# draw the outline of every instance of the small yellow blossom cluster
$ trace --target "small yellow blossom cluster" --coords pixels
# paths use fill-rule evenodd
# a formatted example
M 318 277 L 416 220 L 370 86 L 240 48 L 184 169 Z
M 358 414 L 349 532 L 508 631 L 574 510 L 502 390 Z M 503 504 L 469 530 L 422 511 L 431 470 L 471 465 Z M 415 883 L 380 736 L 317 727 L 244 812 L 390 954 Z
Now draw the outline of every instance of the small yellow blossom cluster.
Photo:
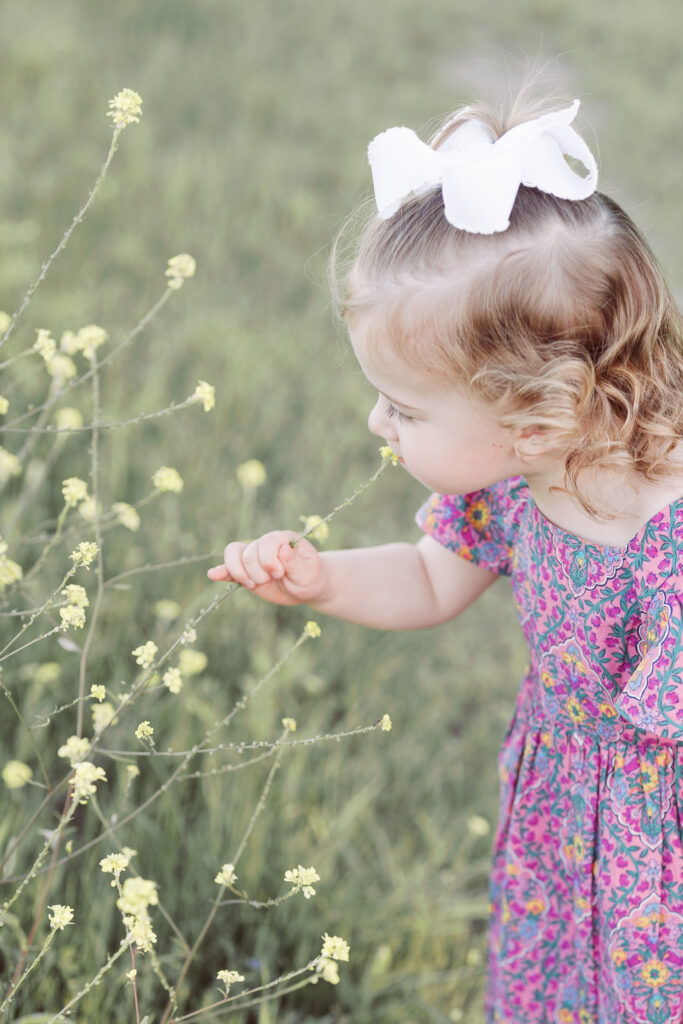
M 153 744 L 153 738 L 154 730 L 153 728 L 148 720 L 140 722 L 135 731 L 136 738 L 151 745 Z
M 180 613 L 180 606 L 177 601 L 170 599 L 159 599 L 154 605 L 153 609 L 155 614 L 159 619 L 170 622 L 177 618 Z
M 215 877 L 214 882 L 222 886 L 229 886 L 233 885 L 237 878 L 233 863 L 225 863 Z
M 90 689 L 90 693 L 91 697 L 101 703 L 105 700 L 106 694 L 106 689 L 104 685 L 98 684 L 92 684 Z
M 285 882 L 293 886 L 293 891 L 296 892 L 302 891 L 306 899 L 317 893 L 312 884 L 320 881 L 320 877 L 314 867 L 305 868 L 300 865 L 295 869 L 286 871 L 284 878 Z
M 8 399 L 3 396 L 0 396 L 0 415 L 5 415 L 9 408 L 9 403 Z
M 205 412 L 212 411 L 215 407 L 215 387 L 204 381 L 199 381 L 194 392 L 190 397 L 190 401 L 201 402 Z
M 380 454 L 384 460 L 389 461 L 393 465 L 397 465 L 399 461 L 399 457 L 393 451 L 390 446 L 381 446 L 379 450 Z
M 157 937 L 152 928 L 148 907 L 158 905 L 158 896 L 155 882 L 141 877 L 132 877 L 124 880 L 121 895 L 117 901 L 117 906 L 122 912 L 125 926 L 131 934 L 132 940 L 141 952 L 149 952 L 156 941 Z
M 107 116 L 111 117 L 116 128 L 122 128 L 131 123 L 139 123 L 142 107 L 142 99 L 138 93 L 131 89 L 124 87 L 109 103 L 109 109 Z
M 328 523 L 323 521 L 319 515 L 299 516 L 304 525 L 304 531 L 310 531 L 307 536 L 319 542 L 323 542 L 329 538 L 329 528 Z
M 297 728 L 297 724 L 296 720 L 290 717 L 286 717 L 282 719 L 282 724 L 285 729 L 291 732 L 295 732 Z
M 0 484 L 6 483 L 11 477 L 20 475 L 22 471 L 21 464 L 18 457 L 0 445 Z
M 391 731 L 392 727 L 392 722 L 390 717 L 388 714 L 384 714 L 380 721 L 381 731 Z
M 72 923 L 74 914 L 73 910 L 70 906 L 66 905 L 55 904 L 48 907 L 50 912 L 49 917 L 49 924 L 52 931 L 62 930 L 68 925 Z
M 62 621 L 62 628 L 65 632 L 69 627 L 78 628 L 82 628 L 85 624 L 85 613 L 84 609 L 90 604 L 85 589 L 79 585 L 69 585 L 62 591 L 62 595 L 66 597 L 67 603 L 65 607 L 60 608 L 60 617 Z
M 113 853 L 106 856 L 100 860 L 99 864 L 103 873 L 109 873 L 113 875 L 111 886 L 115 888 L 118 885 L 120 874 L 127 868 L 130 861 L 125 852 Z
M 181 637 L 181 645 L 191 644 L 197 641 L 197 635 L 196 630 L 192 627 L 187 627 L 184 631 Z
M 167 284 L 170 289 L 177 290 L 181 288 L 185 280 L 194 277 L 196 270 L 196 262 L 192 256 L 188 254 L 180 254 L 169 259 L 167 268 L 165 274 L 168 279 Z
M 15 582 L 21 579 L 23 575 L 23 571 L 20 565 L 7 557 L 8 544 L 0 538 L 0 592 Z
M 89 568 L 97 556 L 99 550 L 98 545 L 94 542 L 81 542 L 75 550 L 70 555 L 75 567 L 82 567 Z
M 163 466 L 156 470 L 152 477 L 152 482 L 155 489 L 161 492 L 181 493 L 184 485 L 183 480 L 177 470 L 171 467 Z
M 88 490 L 86 482 L 77 477 L 70 477 L 62 481 L 62 493 L 66 507 L 69 508 L 75 507 L 80 503 L 88 500 Z
M 69 330 L 64 331 L 60 340 L 60 349 L 69 356 L 82 352 L 85 358 L 92 359 L 97 349 L 108 340 L 108 334 L 105 329 L 97 325 L 91 324 L 80 329 L 76 332 Z
M 135 508 L 129 504 L 124 502 L 117 502 L 112 505 L 112 509 L 119 521 L 124 527 L 132 532 L 136 532 L 140 526 L 140 518 L 139 514 Z
M 337 936 L 329 936 L 326 932 L 323 938 L 323 945 L 320 956 L 315 968 L 317 977 L 312 980 L 317 981 L 319 977 L 331 984 L 339 984 L 339 973 L 336 961 L 340 960 L 349 961 L 349 947 L 345 940 Z
M 158 649 L 156 644 L 152 641 L 149 641 L 137 647 L 131 652 L 137 664 L 146 669 L 150 668 L 153 664 Z
M 99 734 L 115 719 L 115 709 L 109 701 L 103 702 L 92 707 L 93 727 L 95 733 Z
M 74 799 L 81 804 L 86 804 L 89 796 L 95 794 L 96 790 L 96 783 L 99 781 L 106 781 L 106 774 L 102 768 L 91 763 L 93 762 L 83 761 L 76 764 L 74 768 L 73 789 L 74 787 Z
M 487 819 L 479 815 L 472 815 L 467 822 L 467 828 L 474 836 L 484 836 L 490 833 L 491 829 L 491 825 Z
M 32 349 L 42 357 L 49 375 L 59 382 L 72 379 L 77 373 L 76 367 L 69 355 L 57 351 L 57 344 L 47 329 L 38 329 L 36 341 Z
M 0 334 L 4 334 L 10 326 L 12 320 L 11 316 L 4 311 L 0 311 Z
M 318 623 L 313 620 L 309 620 L 306 624 L 304 628 L 304 633 L 310 638 L 316 638 L 320 637 L 322 631 Z
M 339 971 L 337 963 L 332 959 L 325 957 L 321 957 L 316 966 L 316 972 L 324 981 L 335 985 L 339 983 Z
M 217 978 L 224 986 L 224 993 L 227 999 L 231 985 L 245 980 L 244 976 L 235 971 L 221 970 L 217 974 Z
M 172 694 L 177 694 L 181 692 L 183 685 L 183 680 L 181 672 L 178 667 L 172 667 L 167 669 L 162 678 L 162 682 Z
M 91 745 L 91 741 L 84 737 L 80 737 L 73 735 L 67 739 L 66 743 L 59 747 L 57 752 L 58 757 L 68 759 L 72 766 L 81 762 L 85 756 Z
M 240 484 L 244 490 L 254 490 L 263 485 L 266 480 L 266 471 L 264 466 L 258 459 L 251 459 L 237 466 L 236 473 Z
M 16 760 L 11 760 L 5 764 L 2 773 L 2 778 L 6 787 L 10 789 L 19 789 L 26 785 L 32 777 L 33 773 L 31 768 L 23 762 Z
M 80 428 L 83 424 L 83 417 L 79 410 L 73 407 L 64 407 L 56 412 L 56 427 L 60 430 L 72 430 Z
M 180 651 L 178 662 L 178 666 L 180 673 L 184 676 L 191 677 L 201 674 L 205 669 L 208 663 L 207 655 L 203 652 L 190 648 L 186 648 Z
M 93 523 L 102 515 L 102 509 L 100 504 L 96 502 L 94 498 L 89 497 L 79 505 L 78 510 L 80 516 L 87 521 Z

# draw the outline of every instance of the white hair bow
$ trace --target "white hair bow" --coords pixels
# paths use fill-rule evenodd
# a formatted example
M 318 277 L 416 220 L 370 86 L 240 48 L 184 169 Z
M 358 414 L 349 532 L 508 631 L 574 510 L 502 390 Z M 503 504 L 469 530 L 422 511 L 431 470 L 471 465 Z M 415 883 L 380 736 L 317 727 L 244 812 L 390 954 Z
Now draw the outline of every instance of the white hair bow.
M 410 194 L 420 195 L 441 185 L 446 219 L 452 224 L 468 232 L 488 234 L 503 231 L 509 226 L 509 217 L 520 185 L 534 187 L 562 199 L 579 200 L 591 196 L 597 185 L 597 164 L 586 143 L 570 125 L 579 109 L 579 99 L 564 110 L 549 113 L 514 127 L 497 139 L 483 123 L 474 120 L 463 123 L 436 150 L 423 142 L 407 127 L 394 127 L 376 136 L 369 145 L 368 152 L 379 216 L 383 219 L 391 217 Z M 573 157 L 584 165 L 588 174 L 583 178 L 571 168 L 564 156 Z

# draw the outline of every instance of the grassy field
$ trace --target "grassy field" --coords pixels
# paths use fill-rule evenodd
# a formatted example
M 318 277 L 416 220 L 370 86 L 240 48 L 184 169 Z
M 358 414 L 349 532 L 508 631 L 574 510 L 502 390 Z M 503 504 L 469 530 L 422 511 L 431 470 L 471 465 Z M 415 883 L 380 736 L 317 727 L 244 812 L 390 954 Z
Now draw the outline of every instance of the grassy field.
M 396 123 L 422 129 L 437 115 L 479 96 L 495 96 L 529 58 L 551 59 L 564 94 L 583 98 L 582 128 L 599 156 L 602 188 L 620 201 L 649 236 L 679 296 L 683 280 L 679 36 L 683 14 L 674 0 L 620 7 L 617 19 L 606 4 L 533 0 L 338 2 L 334 0 L 122 0 L 114 6 L 78 0 L 6 0 L 0 7 L 3 50 L 0 168 L 0 308 L 12 313 L 87 194 L 110 142 L 106 103 L 123 86 L 137 90 L 145 100 L 142 122 L 127 128 L 101 193 L 19 324 L 11 351 L 32 345 L 37 327 L 60 332 L 96 322 L 117 342 L 163 293 L 166 260 L 183 251 L 197 258 L 197 273 L 102 377 L 104 417 L 121 420 L 183 400 L 201 378 L 216 385 L 216 411 L 195 408 L 105 434 L 101 443 L 102 504 L 141 499 L 157 466 L 174 465 L 186 481 L 182 495 L 163 495 L 144 511 L 141 531 L 112 530 L 105 535 L 106 577 L 147 565 L 206 555 L 187 566 L 139 574 L 106 593 L 87 678 L 117 695 L 134 681 L 133 647 L 151 638 L 162 647 L 186 619 L 216 594 L 203 575 L 229 539 L 277 527 L 299 528 L 301 515 L 324 514 L 371 475 L 379 459 L 365 422 L 372 398 L 335 319 L 325 280 L 330 241 L 371 184 L 364 151 L 372 135 Z M 456 622 L 427 633 L 390 635 L 320 618 L 324 635 L 302 647 L 220 738 L 226 742 L 273 740 L 285 715 L 298 720 L 297 738 L 350 730 L 390 713 L 394 729 L 286 751 L 238 867 L 239 882 L 255 901 L 283 894 L 286 869 L 313 863 L 322 877 L 313 900 L 296 897 L 268 911 L 235 902 L 221 908 L 180 993 L 185 1013 L 216 1000 L 215 973 L 227 965 L 261 985 L 315 957 L 324 931 L 347 938 L 352 954 L 336 988 L 322 983 L 228 1018 L 243 1024 L 416 1024 L 481 1021 L 490 834 L 467 827 L 474 815 L 496 825 L 496 757 L 527 657 L 505 582 L 500 582 Z M 183 781 L 118 832 L 120 842 L 137 850 L 136 870 L 157 882 L 161 901 L 187 942 L 195 941 L 216 893 L 214 873 L 234 856 L 272 764 L 268 761 L 238 772 Z M 152 720 L 159 750 L 186 750 L 203 737 L 293 643 L 311 614 L 305 609 L 275 609 L 238 592 L 202 623 L 196 645 L 209 661 L 177 697 L 156 690 L 107 734 L 107 748 L 142 751 L 132 732 L 140 718 Z M 77 924 L 59 935 L 5 1017 L 28 1024 L 45 1021 L 93 976 L 124 935 L 113 892 L 97 863 L 113 846 L 106 839 L 54 869 L 46 902 L 73 905 Z M 54 459 L 49 438 L 36 444 L 29 472 L 44 483 L 28 502 L 29 469 L 2 494 L 0 530 L 26 571 L 40 547 L 31 542 L 60 512 L 62 479 L 91 473 L 87 436 L 68 440 Z M 332 525 L 328 546 L 356 546 L 417 537 L 412 515 L 426 494 L 399 469 L 390 471 Z M 3 679 L 27 722 L 76 696 L 78 658 L 52 637 L 9 661 Z M 99 800 L 106 819 L 122 818 L 162 785 L 170 770 L 164 757 L 139 759 L 142 774 L 126 788 L 124 756 L 102 757 L 109 777 Z M 128 960 L 123 958 L 74 1010 L 74 1021 L 135 1021 Z M 26 890 L 0 934 L 4 990 L 40 903 L 40 878 Z M 36 786 L 3 791 L 0 853 L 10 845 L 45 794 Z M 40 777 L 32 744 L 5 700 L 0 726 L 1 760 L 21 759 Z M 76 727 L 73 709 L 35 732 L 52 782 L 64 772 L 55 750 Z M 39 818 L 4 875 L 27 870 L 62 808 L 63 794 Z M 146 957 L 137 962 L 140 1012 L 158 1024 L 166 1000 Z M 184 957 L 181 940 L 159 911 L 155 917 L 161 968 L 174 980 Z M 26 360 L 11 379 L 11 403 L 39 402 L 46 386 L 36 362 Z M 62 544 L 24 594 L 23 608 L 55 586 L 70 548 Z M 101 834 L 102 825 L 91 807 L 78 812 L 65 837 L 73 852 Z M 234 470 L 251 457 L 264 463 L 268 480 L 247 503 Z M 177 622 L 164 622 L 154 609 L 163 598 L 182 606 Z M 197 765 L 204 773 L 231 760 L 221 752 Z M 71 401 L 90 420 L 88 389 Z M 35 953 L 47 932 L 43 921 L 31 945 Z M 18 452 L 18 435 L 6 435 L 1 443 Z M 70 540 L 91 538 L 85 523 Z

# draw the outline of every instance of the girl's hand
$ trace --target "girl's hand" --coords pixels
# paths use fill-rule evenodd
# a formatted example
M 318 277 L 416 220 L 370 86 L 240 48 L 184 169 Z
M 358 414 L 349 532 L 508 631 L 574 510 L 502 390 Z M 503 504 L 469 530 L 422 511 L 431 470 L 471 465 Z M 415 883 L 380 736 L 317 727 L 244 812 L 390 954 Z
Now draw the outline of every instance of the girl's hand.
M 307 539 L 301 539 L 294 548 L 288 543 L 299 535 L 293 531 L 273 531 L 248 544 L 241 542 L 232 542 L 225 548 L 223 565 L 209 569 L 207 574 L 212 581 L 234 581 L 253 591 L 257 596 L 276 604 L 291 605 L 313 601 L 321 597 L 326 581 L 324 565 L 319 553 Z

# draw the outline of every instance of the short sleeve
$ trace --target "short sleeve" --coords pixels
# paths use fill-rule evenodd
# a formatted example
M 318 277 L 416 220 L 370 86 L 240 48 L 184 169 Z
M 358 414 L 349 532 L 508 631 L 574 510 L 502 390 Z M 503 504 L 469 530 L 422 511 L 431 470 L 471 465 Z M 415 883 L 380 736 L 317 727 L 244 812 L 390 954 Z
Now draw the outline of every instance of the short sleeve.
M 416 514 L 416 523 L 438 542 L 467 560 L 499 575 L 512 575 L 512 564 L 517 484 L 519 477 L 464 495 L 433 494 Z
M 642 624 L 638 646 L 640 661 L 621 692 L 615 699 L 615 704 L 621 715 L 638 728 L 664 739 L 683 742 L 683 609 L 681 603 L 681 580 L 676 585 L 658 589 L 653 596 Z

